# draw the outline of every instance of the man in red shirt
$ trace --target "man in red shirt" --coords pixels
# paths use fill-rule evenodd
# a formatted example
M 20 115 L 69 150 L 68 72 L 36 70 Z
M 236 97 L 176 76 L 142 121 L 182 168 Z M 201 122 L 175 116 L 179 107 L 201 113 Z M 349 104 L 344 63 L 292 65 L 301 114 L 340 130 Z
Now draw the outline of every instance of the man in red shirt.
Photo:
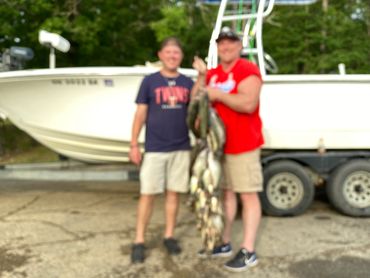
M 243 234 L 243 241 L 236 256 L 225 264 L 226 268 L 232 271 L 242 271 L 257 264 L 257 258 L 255 252 L 255 244 L 256 236 L 261 217 L 261 209 L 258 192 L 263 190 L 262 181 L 262 170 L 260 162 L 260 148 L 264 141 L 262 133 L 262 122 L 259 115 L 259 101 L 262 82 L 258 66 L 240 57 L 242 46 L 239 36 L 224 26 L 216 41 L 220 63 L 217 67 L 206 72 L 205 64 L 199 58 L 195 58 L 193 66 L 199 71 L 198 79 L 194 87 L 193 93 L 205 80 L 209 97 L 225 125 L 226 139 L 224 150 L 225 157 L 223 167 L 225 179 L 224 192 L 225 227 L 222 238 L 223 244 L 214 248 L 212 256 L 225 257 L 232 255 L 231 238 L 231 229 L 237 210 L 237 202 L 236 193 L 240 194 L 242 206 Z M 201 251 L 198 255 L 204 255 Z

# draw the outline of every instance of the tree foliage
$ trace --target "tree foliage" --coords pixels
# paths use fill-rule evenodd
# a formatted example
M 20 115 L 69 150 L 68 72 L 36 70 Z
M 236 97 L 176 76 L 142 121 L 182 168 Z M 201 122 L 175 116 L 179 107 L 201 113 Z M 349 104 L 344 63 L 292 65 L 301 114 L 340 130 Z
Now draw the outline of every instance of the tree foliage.
M 55 32 L 67 38 L 71 43 L 71 51 L 67 54 L 57 54 L 57 66 L 101 66 L 106 65 L 115 66 L 130 65 L 146 59 L 155 56 L 156 40 L 154 33 L 150 27 L 150 22 L 160 18 L 160 8 L 164 1 L 160 0 L 70 0 L 55 0 L 51 1 L 45 0 L 36 0 L 30 1 L 19 0 L 1 1 L 0 12 L 7 15 L 0 18 L 0 34 L 4 34 L 1 47 L 4 48 L 14 44 L 14 38 L 18 36 L 21 40 L 20 44 L 32 47 L 37 55 L 32 63 L 32 67 L 43 67 L 47 66 L 48 49 L 38 44 L 38 33 L 41 28 L 51 32 Z
M 324 11 L 319 0 L 315 5 L 305 6 L 276 6 L 272 17 L 267 19 L 264 28 L 264 42 L 265 50 L 273 55 L 278 64 L 280 69 L 280 73 L 336 73 L 338 68 L 338 63 L 345 63 L 348 73 L 369 73 L 370 67 L 370 45 L 369 20 L 368 18 L 370 7 L 365 5 L 366 1 L 346 0 L 330 1 L 328 10 Z M 355 17 L 358 12 L 358 18 Z
M 185 66 L 191 66 L 194 54 L 203 58 L 207 57 L 209 40 L 216 17 L 217 7 L 202 5 L 196 5 L 197 1 L 193 0 L 186 0 L 188 1 L 183 1 L 179 4 L 166 5 L 162 9 L 162 18 L 152 23 L 151 26 L 155 33 L 158 42 L 169 36 L 177 36 L 183 44 L 185 54 L 184 63 Z
M 208 51 L 208 44 L 217 13 L 217 7 L 201 4 L 195 0 L 139 0 L 0 0 L 0 51 L 13 45 L 33 47 L 35 58 L 27 64 L 31 68 L 47 67 L 49 50 L 38 43 L 38 33 L 40 29 L 58 33 L 67 38 L 71 43 L 71 50 L 68 54 L 57 53 L 57 66 L 128 66 L 156 60 L 156 54 L 159 43 L 163 38 L 172 35 L 179 37 L 184 46 L 185 58 L 183 66 L 190 67 L 193 55 L 198 55 L 205 59 Z M 328 10 L 323 10 L 321 1 L 309 6 L 276 6 L 272 15 L 264 23 L 264 42 L 265 50 L 274 57 L 280 67 L 280 73 L 327 73 L 336 72 L 338 63 L 345 63 L 349 73 L 369 73 L 370 65 L 370 7 L 367 0 L 330 0 Z

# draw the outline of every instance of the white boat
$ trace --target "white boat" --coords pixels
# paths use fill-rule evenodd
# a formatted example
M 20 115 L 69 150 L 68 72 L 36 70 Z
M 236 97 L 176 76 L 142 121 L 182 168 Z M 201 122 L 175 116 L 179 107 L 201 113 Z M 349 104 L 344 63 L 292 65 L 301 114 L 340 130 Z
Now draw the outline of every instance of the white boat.
M 263 122 L 263 131 L 265 139 L 262 155 L 264 178 L 264 191 L 260 194 L 263 211 L 267 214 L 279 216 L 301 214 L 309 207 L 314 197 L 315 185 L 326 184 L 328 196 L 333 206 L 343 213 L 354 216 L 370 216 L 370 110 L 367 106 L 370 102 L 370 74 L 362 75 L 346 75 L 343 71 L 336 75 L 266 75 L 266 66 L 274 65 L 263 50 L 262 39 L 262 19 L 271 12 L 275 1 L 259 0 L 257 13 L 232 15 L 224 13 L 228 1 L 222 0 L 214 30 L 211 37 L 208 58 L 208 67 L 214 67 L 217 63 L 216 39 L 224 22 L 242 19 L 246 20 L 243 35 L 244 52 L 253 54 L 257 59 L 264 83 L 261 94 L 260 111 Z M 41 70 L 29 70 L 0 73 L 0 116 L 9 118 L 15 125 L 29 134 L 44 145 L 62 155 L 86 162 L 105 163 L 128 161 L 128 148 L 131 135 L 131 125 L 136 106 L 134 102 L 141 80 L 146 75 L 159 69 L 148 67 L 103 67 L 101 68 L 65 68 Z M 182 72 L 192 78 L 196 78 L 196 71 L 184 68 Z M 247 48 L 251 33 L 256 41 L 256 48 Z M 283 0 L 279 2 L 316 2 L 313 0 Z M 140 142 L 144 139 L 141 133 Z M 256 23 L 250 24 L 253 19 Z
M 113 162 L 123 162 L 128 160 L 128 147 L 131 134 L 131 125 L 135 109 L 134 101 L 141 81 L 144 76 L 158 69 L 150 67 L 92 67 L 88 68 L 64 68 L 0 72 L 0 114 L 8 118 L 13 123 L 44 145 L 62 155 L 83 161 L 100 163 Z M 370 149 L 370 126 L 367 121 L 370 117 L 370 110 L 366 107 L 370 101 L 370 75 L 266 75 L 262 43 L 262 18 L 271 12 L 274 1 L 268 1 L 269 5 L 260 5 L 257 13 L 251 15 L 223 16 L 227 0 L 220 3 L 220 11 L 210 43 L 209 66 L 217 65 L 217 56 L 215 52 L 215 40 L 220 30 L 222 22 L 226 20 L 234 20 L 238 17 L 249 18 L 256 17 L 256 32 L 257 48 L 253 50 L 257 54 L 264 81 L 261 102 L 261 113 L 264 123 L 265 149 L 315 149 L 324 144 L 326 149 Z M 191 77 L 196 78 L 196 72 L 190 68 L 181 71 Z M 332 113 L 336 117 L 328 117 L 328 113 Z
M 136 107 L 135 98 L 142 80 L 144 76 L 157 70 L 156 67 L 133 67 L 68 68 L 16 71 L 0 73 L 0 113 L 21 129 L 44 145 L 62 155 L 82 161 L 99 163 L 128 161 L 129 142 L 131 137 L 131 125 Z M 183 69 L 182 73 L 195 77 L 195 70 Z M 143 133 L 140 138 L 143 143 Z

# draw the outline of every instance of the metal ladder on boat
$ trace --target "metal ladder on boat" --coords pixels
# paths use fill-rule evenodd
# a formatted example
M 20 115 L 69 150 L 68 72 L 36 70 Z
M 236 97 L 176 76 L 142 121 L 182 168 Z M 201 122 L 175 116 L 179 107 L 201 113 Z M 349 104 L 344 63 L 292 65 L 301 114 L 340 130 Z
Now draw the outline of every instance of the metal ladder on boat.
M 224 22 L 229 22 L 245 20 L 246 22 L 243 29 L 244 29 L 241 35 L 242 39 L 243 49 L 242 54 L 247 55 L 251 54 L 257 57 L 257 61 L 262 77 L 266 76 L 266 67 L 265 60 L 270 61 L 274 60 L 269 59 L 269 55 L 264 53 L 263 49 L 262 32 L 263 18 L 270 14 L 274 6 L 275 0 L 256 0 L 258 3 L 257 11 L 255 13 L 243 14 L 226 14 L 227 10 L 228 0 L 222 0 L 219 9 L 215 26 L 212 33 L 209 46 L 207 65 L 208 68 L 213 68 L 217 66 L 218 62 L 217 47 L 216 40 L 220 32 Z M 250 47 L 249 43 L 251 39 L 255 39 L 256 43 L 255 47 Z

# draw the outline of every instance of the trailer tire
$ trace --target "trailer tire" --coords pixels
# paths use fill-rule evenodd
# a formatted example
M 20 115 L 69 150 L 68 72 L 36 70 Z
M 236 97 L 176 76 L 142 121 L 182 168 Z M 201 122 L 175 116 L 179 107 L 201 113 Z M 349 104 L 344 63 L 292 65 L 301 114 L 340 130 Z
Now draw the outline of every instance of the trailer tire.
M 328 197 L 332 205 L 339 211 L 346 215 L 358 217 L 366 217 L 370 216 L 370 162 L 362 159 L 355 159 L 357 160 L 352 160 L 342 165 L 335 169 L 329 180 L 329 182 L 326 189 Z
M 315 189 L 312 181 L 302 166 L 295 162 L 287 160 L 273 162 L 265 166 L 263 171 L 264 177 L 264 191 L 260 193 L 260 196 L 262 208 L 265 214 L 273 216 L 292 216 L 299 215 L 305 212 L 312 202 L 314 197 Z

